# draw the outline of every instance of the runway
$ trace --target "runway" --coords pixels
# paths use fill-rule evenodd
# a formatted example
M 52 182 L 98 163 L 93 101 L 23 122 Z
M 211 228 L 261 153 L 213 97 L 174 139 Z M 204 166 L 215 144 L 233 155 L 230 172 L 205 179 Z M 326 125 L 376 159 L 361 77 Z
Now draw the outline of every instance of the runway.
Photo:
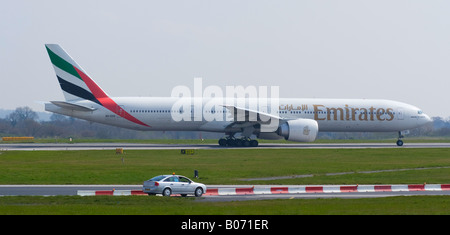
M 131 150 L 156 150 L 179 149 L 256 149 L 254 148 L 261 149 L 350 149 L 373 148 L 450 148 L 450 143 L 405 143 L 402 147 L 398 147 L 395 143 L 342 143 L 332 144 L 312 143 L 284 144 L 262 143 L 257 147 L 222 147 L 217 144 L 150 144 L 128 143 L 76 143 L 70 144 L 48 143 L 19 143 L 15 144 L 0 144 L 0 151 L 6 151 L 21 150 L 25 151 L 50 150 L 110 150 L 120 148 Z

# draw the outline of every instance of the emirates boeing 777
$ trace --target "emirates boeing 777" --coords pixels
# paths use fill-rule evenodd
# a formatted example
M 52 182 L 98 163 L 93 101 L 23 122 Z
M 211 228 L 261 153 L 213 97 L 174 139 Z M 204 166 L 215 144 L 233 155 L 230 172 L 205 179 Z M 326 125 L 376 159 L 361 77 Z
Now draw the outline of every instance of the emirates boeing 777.
M 63 48 L 56 44 L 45 44 L 46 48 L 65 98 L 65 101 L 51 101 L 45 104 L 45 110 L 56 113 L 99 123 L 131 129 L 147 131 L 199 131 L 225 133 L 225 137 L 218 140 L 220 146 L 258 146 L 258 141 L 250 137 L 255 136 L 261 139 L 283 139 L 299 142 L 314 142 L 319 132 L 398 132 L 397 146 L 403 146 L 402 131 L 416 128 L 432 121 L 422 110 L 412 105 L 396 101 L 376 99 L 332 99 L 272 98 L 264 102 L 255 98 L 203 97 L 174 96 L 170 97 L 111 97 L 102 90 L 86 72 L 83 68 L 74 61 Z M 235 137 L 235 133 L 240 133 L 240 138 Z

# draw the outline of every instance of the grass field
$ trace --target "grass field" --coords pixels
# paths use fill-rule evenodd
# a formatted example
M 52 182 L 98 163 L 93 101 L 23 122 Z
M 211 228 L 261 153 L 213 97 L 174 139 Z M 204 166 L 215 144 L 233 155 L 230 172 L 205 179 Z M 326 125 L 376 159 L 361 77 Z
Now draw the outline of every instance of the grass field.
M 155 175 L 175 173 L 192 177 L 195 169 L 199 171 L 200 182 L 209 184 L 364 184 L 450 184 L 450 151 L 446 149 L 418 149 L 396 148 L 392 149 L 236 149 L 196 150 L 195 155 L 182 155 L 179 150 L 127 150 L 121 155 L 112 150 L 84 151 L 14 151 L 0 152 L 0 184 L 139 184 Z M 98 197 L 59 196 L 55 197 L 0 197 L 0 214 L 450 214 L 450 197 L 440 196 L 381 198 L 370 199 L 308 199 L 229 202 L 204 202 L 190 198 L 167 198 L 139 196 L 125 197 Z M 312 177 L 283 180 L 262 180 L 246 182 L 241 179 L 253 178 L 298 175 L 312 175 Z M 357 173 L 364 171 L 376 171 L 378 170 L 395 170 L 376 173 Z M 343 173 L 352 171 L 353 174 L 330 175 L 326 173 Z
M 315 177 L 280 180 L 252 181 L 251 184 L 391 184 L 450 183 L 450 168 L 437 168 L 441 167 L 450 167 L 450 151 L 446 149 L 415 149 L 400 148 L 396 149 L 236 149 L 196 150 L 194 155 L 182 155 L 179 150 L 124 150 L 124 155 L 116 154 L 114 150 L 72 151 L 14 151 L 2 152 L 0 156 L 0 184 L 139 184 L 155 175 L 176 173 L 190 177 L 194 175 L 194 170 L 198 170 L 201 182 L 208 184 L 249 184 L 241 179 L 251 178 L 299 175 L 311 174 Z M 396 169 L 417 169 L 411 170 L 366 174 L 357 174 L 361 171 L 392 170 Z M 356 174 L 326 175 L 328 173 L 342 173 L 344 172 L 356 172 Z M 434 168 L 425 170 L 419 168 Z
M 427 214 L 438 215 L 450 213 L 450 198 L 446 196 L 416 196 L 381 198 L 349 199 L 308 199 L 235 201 L 229 202 L 204 202 L 200 199 L 175 197 L 168 198 L 162 197 L 132 196 L 93 196 L 89 197 L 67 196 L 44 197 L 38 196 L 19 196 L 17 197 L 0 197 L 0 214 L 7 215 L 19 215 L 23 214 L 42 215 L 369 215 L 422 215 Z

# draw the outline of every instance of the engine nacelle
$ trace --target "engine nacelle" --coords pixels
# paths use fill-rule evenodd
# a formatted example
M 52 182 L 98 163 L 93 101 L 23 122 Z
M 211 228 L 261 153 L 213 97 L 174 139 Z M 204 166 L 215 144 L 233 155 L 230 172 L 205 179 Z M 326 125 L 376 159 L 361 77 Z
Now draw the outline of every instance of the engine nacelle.
M 261 139 L 272 140 L 278 140 L 283 139 L 283 136 L 281 136 L 274 132 L 262 132 L 257 135 L 257 138 Z
M 284 137 L 287 140 L 301 142 L 312 142 L 316 139 L 318 132 L 318 125 L 317 121 L 310 119 L 297 119 L 288 121 L 280 126 L 277 131 L 277 134 Z

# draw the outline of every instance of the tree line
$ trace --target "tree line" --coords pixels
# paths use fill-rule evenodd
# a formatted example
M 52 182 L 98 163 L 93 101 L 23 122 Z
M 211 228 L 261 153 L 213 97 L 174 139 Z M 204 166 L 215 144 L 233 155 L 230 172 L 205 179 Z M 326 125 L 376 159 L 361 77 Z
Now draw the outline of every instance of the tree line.
M 0 137 L 9 136 L 32 136 L 36 138 L 82 138 L 105 139 L 188 139 L 209 138 L 210 133 L 190 132 L 180 132 L 144 131 L 137 131 L 96 123 L 52 113 L 48 121 L 39 121 L 37 113 L 28 107 L 19 107 L 4 118 L 0 118 Z M 217 139 L 223 135 L 218 135 Z
M 49 121 L 39 121 L 37 113 L 28 107 L 19 107 L 4 118 L 0 118 L 0 137 L 9 136 L 32 136 L 36 138 L 86 138 L 109 139 L 197 139 L 201 138 L 208 139 L 218 139 L 224 135 L 220 133 L 194 132 L 181 132 L 169 131 L 165 132 L 157 131 L 138 131 L 125 129 L 68 117 L 57 114 L 52 114 Z M 407 136 L 420 137 L 450 137 L 450 119 L 446 120 L 440 117 L 433 117 L 433 122 L 422 127 L 411 130 Z M 397 136 L 390 133 L 320 133 L 318 138 L 355 139 L 364 139 L 393 138 Z

